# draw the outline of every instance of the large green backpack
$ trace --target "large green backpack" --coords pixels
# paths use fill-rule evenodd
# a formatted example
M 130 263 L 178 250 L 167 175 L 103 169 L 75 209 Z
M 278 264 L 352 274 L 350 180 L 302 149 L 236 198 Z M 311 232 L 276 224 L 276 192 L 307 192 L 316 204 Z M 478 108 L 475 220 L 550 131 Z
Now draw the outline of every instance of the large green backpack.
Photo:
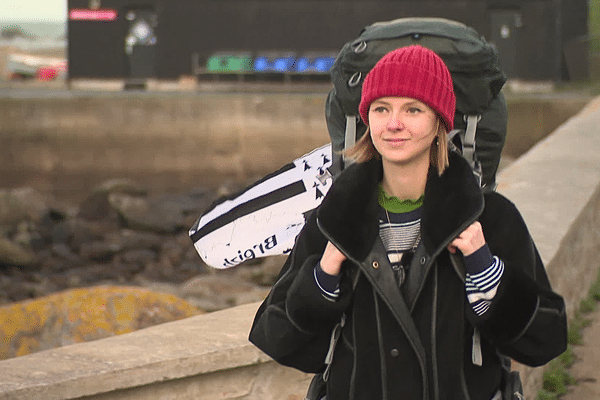
M 344 163 L 340 151 L 352 145 L 367 131 L 359 116 L 358 109 L 364 77 L 382 56 L 397 48 L 418 44 L 433 50 L 444 60 L 452 76 L 457 102 L 454 124 L 455 128 L 450 134 L 450 140 L 470 162 L 483 187 L 490 189 L 495 188 L 495 177 L 507 131 L 507 106 L 501 90 L 506 80 L 506 75 L 500 70 L 496 49 L 473 29 L 461 23 L 441 18 L 404 18 L 396 20 L 376 23 L 365 27 L 357 39 L 345 44 L 336 59 L 330 74 L 334 85 L 328 96 L 326 104 L 326 119 L 333 150 L 333 169 L 334 175 L 343 169 Z

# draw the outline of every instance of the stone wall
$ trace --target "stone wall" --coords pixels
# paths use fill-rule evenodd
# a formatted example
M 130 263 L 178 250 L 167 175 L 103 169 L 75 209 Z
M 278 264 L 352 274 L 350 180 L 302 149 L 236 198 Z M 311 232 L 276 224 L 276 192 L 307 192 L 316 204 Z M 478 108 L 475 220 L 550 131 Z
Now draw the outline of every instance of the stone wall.
M 501 173 L 497 190 L 514 202 L 521 212 L 536 243 L 554 289 L 565 298 L 568 316 L 572 316 L 583 298 L 587 296 L 589 287 L 597 278 L 599 267 L 597 260 L 600 253 L 600 136 L 595 133 L 600 122 L 600 98 L 595 98 L 582 111 L 562 125 L 549 136 L 535 145 L 532 149 Z M 517 364 L 522 373 L 527 398 L 533 398 L 542 385 L 542 368 L 533 369 Z
M 107 94 L 87 94 L 76 92 L 65 92 L 65 97 L 15 99 L 11 98 L 0 99 L 0 171 L 7 185 L 16 186 L 28 181 L 36 189 L 62 194 L 86 193 L 101 182 L 111 178 L 130 178 L 145 186 L 159 191 L 192 189 L 201 186 L 216 186 L 226 181 L 247 182 L 257 179 L 315 148 L 329 142 L 324 120 L 324 95 L 290 93 L 234 94 L 220 93 L 189 95 L 111 93 Z
M 102 182 L 109 179 L 128 178 L 153 191 L 184 191 L 203 186 L 213 187 L 229 182 L 247 184 L 279 168 L 292 160 L 329 141 L 324 114 L 324 104 L 328 87 L 317 87 L 312 91 L 282 92 L 280 87 L 249 93 L 232 93 L 213 90 L 172 94 L 165 92 L 142 93 L 128 92 L 59 91 L 47 93 L 28 92 L 23 96 L 0 97 L 0 174 L 3 187 L 19 187 L 25 183 L 41 192 L 79 200 Z M 588 97 L 564 95 L 531 96 L 506 93 L 509 110 L 508 136 L 504 153 L 510 158 L 516 158 L 583 107 Z

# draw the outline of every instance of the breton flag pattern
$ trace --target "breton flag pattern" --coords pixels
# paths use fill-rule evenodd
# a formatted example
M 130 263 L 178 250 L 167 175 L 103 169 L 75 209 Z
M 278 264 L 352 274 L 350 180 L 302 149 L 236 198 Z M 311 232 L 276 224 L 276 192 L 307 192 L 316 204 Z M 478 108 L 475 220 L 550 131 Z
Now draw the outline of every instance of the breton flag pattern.
M 219 200 L 201 215 L 189 232 L 196 250 L 205 263 L 214 268 L 223 269 L 235 266 L 246 260 L 268 256 L 286 254 L 291 251 L 296 237 L 305 223 L 305 215 L 319 205 L 332 184 L 332 176 L 328 169 L 331 165 L 331 144 L 327 144 L 297 159 L 252 185 L 240 193 L 229 198 Z

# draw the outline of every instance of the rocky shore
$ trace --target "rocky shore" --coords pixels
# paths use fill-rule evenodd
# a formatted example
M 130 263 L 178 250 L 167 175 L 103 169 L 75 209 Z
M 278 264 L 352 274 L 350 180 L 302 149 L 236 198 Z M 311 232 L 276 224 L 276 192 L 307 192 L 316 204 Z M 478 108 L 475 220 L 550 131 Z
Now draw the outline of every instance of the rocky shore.
M 215 270 L 205 265 L 196 252 L 187 232 L 205 208 L 226 191 L 200 190 L 183 194 L 164 194 L 152 195 L 134 182 L 123 180 L 111 180 L 97 187 L 80 204 L 74 205 L 63 202 L 28 187 L 0 190 L 0 306 L 40 297 L 69 289 L 92 287 L 100 285 L 135 286 L 178 296 L 203 311 L 208 312 L 263 299 L 283 264 L 282 256 L 255 260 L 228 270 Z

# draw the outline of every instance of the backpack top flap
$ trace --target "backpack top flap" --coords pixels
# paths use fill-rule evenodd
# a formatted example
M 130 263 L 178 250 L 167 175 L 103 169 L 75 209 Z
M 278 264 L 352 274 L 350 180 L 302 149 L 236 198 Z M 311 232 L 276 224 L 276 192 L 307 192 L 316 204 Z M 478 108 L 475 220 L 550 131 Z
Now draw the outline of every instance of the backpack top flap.
M 496 50 L 480 35 L 473 29 L 461 23 L 441 18 L 404 18 L 391 21 L 375 23 L 364 28 L 357 40 L 346 43 L 333 64 L 331 75 L 337 98 L 345 114 L 350 115 L 358 115 L 358 107 L 363 79 L 370 70 L 381 57 L 394 49 L 415 44 L 419 44 L 434 51 L 443 59 L 451 73 L 457 100 L 457 111 L 463 115 L 480 114 L 486 109 L 491 101 L 496 98 L 506 80 L 506 76 L 500 69 Z

